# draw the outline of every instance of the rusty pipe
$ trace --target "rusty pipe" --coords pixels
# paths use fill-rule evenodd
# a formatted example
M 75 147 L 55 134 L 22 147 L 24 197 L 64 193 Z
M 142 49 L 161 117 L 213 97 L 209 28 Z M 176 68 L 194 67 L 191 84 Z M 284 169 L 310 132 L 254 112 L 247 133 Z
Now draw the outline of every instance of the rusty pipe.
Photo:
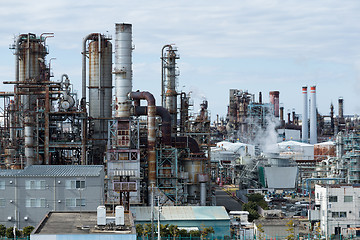
M 91 39 L 97 38 L 97 37 L 101 35 L 98 33 L 90 33 L 92 34 L 88 34 L 83 40 L 83 50 L 82 55 L 83 53 L 82 60 L 82 98 L 84 102 L 85 105 L 86 103 L 86 42 Z
M 139 100 L 143 99 L 147 100 L 148 106 L 147 105 L 147 110 L 148 138 L 148 186 L 152 186 L 155 185 L 156 181 L 156 160 L 155 143 L 156 139 L 155 122 L 156 110 L 155 99 L 153 95 L 151 93 L 147 92 L 132 92 L 129 94 L 129 98 L 133 100 Z
M 162 124 L 161 128 L 162 136 L 162 142 L 166 145 L 171 145 L 171 116 L 167 109 L 161 106 L 156 106 L 156 115 L 161 117 L 162 119 Z M 143 115 L 147 115 L 147 107 L 145 106 L 135 106 L 135 115 L 139 116 Z

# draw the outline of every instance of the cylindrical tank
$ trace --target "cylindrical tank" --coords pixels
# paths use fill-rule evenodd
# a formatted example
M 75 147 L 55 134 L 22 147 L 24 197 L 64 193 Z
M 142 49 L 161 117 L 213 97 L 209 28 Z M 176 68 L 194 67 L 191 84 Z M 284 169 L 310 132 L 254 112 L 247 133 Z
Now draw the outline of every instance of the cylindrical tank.
M 305 85 L 303 88 L 302 86 L 303 101 L 303 105 L 302 122 L 302 142 L 307 143 L 308 141 L 308 101 L 307 92 L 307 88 Z
M 34 145 L 33 147 L 34 142 L 33 127 L 33 122 L 31 117 L 27 116 L 26 118 L 25 116 L 24 129 L 24 136 L 25 152 L 26 166 L 29 166 L 34 164 Z
M 28 34 L 28 39 L 21 42 L 19 48 L 19 82 L 31 82 L 38 81 L 40 77 L 41 69 L 40 65 L 40 61 L 44 61 L 45 56 L 46 54 L 46 50 L 44 46 L 38 38 L 37 40 L 36 35 Z M 21 98 L 21 102 L 24 111 L 29 110 L 33 111 L 35 109 L 37 96 L 35 95 L 23 95 Z
M 94 138 L 98 138 L 102 139 L 106 138 L 107 130 L 107 122 L 103 118 L 111 118 L 112 112 L 111 104 L 112 98 L 112 45 L 110 41 L 99 34 L 99 38 L 89 43 L 89 116 L 94 119 L 102 118 L 102 119 L 94 121 Z M 99 39 L 100 37 L 101 41 L 97 40 Z
M 201 190 L 200 189 L 200 185 L 198 177 L 201 174 L 205 172 L 205 161 L 201 159 L 196 159 L 190 158 L 192 159 L 187 159 L 183 161 L 184 167 L 184 171 L 188 173 L 189 178 L 188 179 L 188 200 L 192 203 L 197 203 L 200 199 L 200 194 Z
M 310 144 L 316 144 L 317 142 L 317 123 L 316 104 L 316 86 L 311 86 L 310 95 L 311 99 L 310 116 Z
M 270 91 L 269 94 L 270 99 L 270 103 L 274 106 L 274 115 L 275 117 L 279 117 L 279 93 L 280 95 L 279 91 Z
M 115 108 L 115 117 L 120 118 L 128 118 L 130 115 L 130 109 L 131 103 L 129 100 L 128 95 L 132 90 L 132 25 L 123 23 L 121 24 L 116 24 L 115 29 L 116 38 L 115 39 L 115 95 L 116 99 Z

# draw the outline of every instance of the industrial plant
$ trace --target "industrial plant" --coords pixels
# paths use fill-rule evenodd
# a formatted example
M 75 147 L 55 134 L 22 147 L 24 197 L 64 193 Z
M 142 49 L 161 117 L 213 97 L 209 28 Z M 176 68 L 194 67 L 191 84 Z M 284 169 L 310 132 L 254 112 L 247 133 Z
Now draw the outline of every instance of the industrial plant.
M 261 231 L 256 223 L 250 227 L 247 218 L 236 224 L 231 223 L 232 233 L 228 213 L 232 210 L 240 211 L 252 193 L 261 193 L 269 204 L 270 210 L 258 210 L 263 218 L 305 217 L 310 226 L 303 234 L 310 234 L 317 225 L 323 235 L 349 233 L 356 230 L 360 236 L 358 209 L 359 198 L 344 192 L 347 202 L 354 202 L 354 210 L 350 205 L 346 214 L 336 210 L 328 210 L 325 218 L 321 212 L 333 196 L 331 192 L 339 192 L 335 188 L 353 188 L 357 190 L 360 182 L 360 116 L 343 114 L 346 97 L 339 97 L 337 114 L 331 102 L 328 114 L 323 115 L 317 109 L 316 88 L 321 86 L 300 87 L 302 106 L 301 113 L 291 110 L 285 111 L 281 99 L 281 92 L 276 90 L 268 91 L 269 102 L 265 102 L 261 91 L 258 96 L 246 90 L 230 89 L 226 116 L 211 120 L 209 107 L 212 102 L 202 101 L 196 114 L 192 111 L 193 103 L 190 93 L 179 91 L 177 87 L 179 74 L 178 63 L 180 56 L 174 44 L 164 44 L 160 52 L 161 77 L 159 84 L 161 95 L 158 100 L 151 92 L 133 88 L 132 54 L 134 49 L 132 39 L 132 24 L 115 24 L 115 38 L 103 33 L 89 33 L 82 41 L 82 62 L 81 97 L 73 86 L 74 80 L 68 73 L 63 73 L 60 80 L 54 81 L 51 69 L 51 59 L 46 59 L 49 53 L 48 38 L 53 37 L 52 33 L 35 34 L 29 33 L 18 35 L 11 46 L 15 59 L 15 69 L 14 80 L 2 82 L 13 87 L 13 91 L 0 92 L 4 105 L 0 114 L 1 121 L 0 132 L 0 207 L 4 210 L 0 214 L 0 224 L 22 228 L 29 225 L 37 225 L 46 214 L 45 222 L 36 228 L 36 234 L 41 232 L 50 233 L 54 225 L 49 219 L 60 219 L 66 216 L 81 218 L 82 210 L 89 219 L 86 224 L 95 225 L 81 229 L 73 230 L 73 225 L 67 225 L 69 232 L 84 230 L 98 233 L 105 229 L 135 237 L 134 222 L 142 224 L 151 222 L 153 230 L 156 207 L 158 221 L 162 220 L 169 224 L 175 223 L 188 228 L 192 219 L 199 228 L 203 221 L 208 221 L 222 235 L 236 235 L 243 230 L 243 237 L 253 237 Z M 235 188 L 227 197 L 237 202 L 239 207 L 232 209 L 226 205 L 228 201 L 220 202 L 215 193 L 227 185 Z M 109 211 L 124 216 L 128 227 L 118 225 L 113 218 L 106 215 Z M 287 206 L 285 197 L 309 201 L 303 206 L 290 199 Z M 133 222 L 131 211 L 136 215 Z

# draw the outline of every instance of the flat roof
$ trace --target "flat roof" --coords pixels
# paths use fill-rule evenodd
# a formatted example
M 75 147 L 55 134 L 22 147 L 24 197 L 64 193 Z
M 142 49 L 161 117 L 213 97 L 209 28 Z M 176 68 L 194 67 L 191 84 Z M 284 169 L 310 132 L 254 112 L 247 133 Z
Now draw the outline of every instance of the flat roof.
M 118 228 L 119 227 L 109 228 L 105 226 L 103 230 L 96 227 L 97 223 L 97 211 L 67 212 L 58 212 L 52 211 L 47 214 L 44 218 L 38 225 L 33 232 L 33 234 L 55 235 L 60 234 L 136 234 L 136 232 L 131 214 L 131 213 L 125 211 L 124 218 L 125 225 Z
M 186 221 L 195 220 L 230 220 L 230 218 L 226 211 L 225 206 L 163 206 L 160 215 L 160 221 L 167 221 L 182 220 Z M 150 221 L 151 217 L 151 207 L 131 207 L 131 209 L 134 213 L 136 217 L 136 221 Z M 155 207 L 155 211 L 158 212 L 158 207 Z

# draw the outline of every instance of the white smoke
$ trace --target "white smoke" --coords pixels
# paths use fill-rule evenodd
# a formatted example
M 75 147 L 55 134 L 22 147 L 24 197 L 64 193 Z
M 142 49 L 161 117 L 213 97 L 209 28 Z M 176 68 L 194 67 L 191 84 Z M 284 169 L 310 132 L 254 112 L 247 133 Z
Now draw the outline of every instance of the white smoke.
M 262 152 L 267 153 L 278 153 L 279 151 L 277 145 L 278 134 L 276 130 L 276 127 L 280 125 L 280 123 L 279 119 L 278 119 L 273 116 L 267 116 L 265 120 L 266 124 L 265 128 L 258 126 L 258 130 L 256 132 L 255 139 L 254 137 L 253 143 L 254 145 L 258 145 L 262 151 Z

